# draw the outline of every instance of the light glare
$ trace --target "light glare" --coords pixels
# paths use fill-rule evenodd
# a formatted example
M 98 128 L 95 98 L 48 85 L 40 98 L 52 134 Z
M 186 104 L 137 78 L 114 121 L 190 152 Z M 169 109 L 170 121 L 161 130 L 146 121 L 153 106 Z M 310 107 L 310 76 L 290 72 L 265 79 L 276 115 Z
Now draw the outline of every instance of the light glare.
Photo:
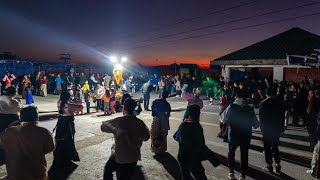
M 128 60 L 127 57 L 125 57 L 125 56 L 121 58 L 121 62 L 126 62 Z
M 111 62 L 116 63 L 117 63 L 117 57 L 115 56 L 111 56 L 110 59 Z

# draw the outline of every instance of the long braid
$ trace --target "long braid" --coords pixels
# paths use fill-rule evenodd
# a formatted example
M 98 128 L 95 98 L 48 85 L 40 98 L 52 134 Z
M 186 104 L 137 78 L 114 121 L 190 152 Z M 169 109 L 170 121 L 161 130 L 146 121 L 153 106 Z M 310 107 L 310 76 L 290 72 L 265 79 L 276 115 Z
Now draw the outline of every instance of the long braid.
M 59 114 L 63 114 L 64 113 L 64 109 L 65 105 L 68 101 L 70 98 L 71 97 L 69 92 L 63 92 L 60 97 L 60 103 Z

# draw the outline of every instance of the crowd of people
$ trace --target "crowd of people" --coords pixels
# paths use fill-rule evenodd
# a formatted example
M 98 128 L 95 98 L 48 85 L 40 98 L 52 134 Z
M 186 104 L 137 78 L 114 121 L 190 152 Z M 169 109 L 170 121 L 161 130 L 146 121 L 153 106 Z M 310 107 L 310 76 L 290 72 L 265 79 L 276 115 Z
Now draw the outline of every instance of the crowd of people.
M 85 103 L 86 113 L 90 113 L 91 102 L 96 103 L 96 112 L 102 112 L 107 115 L 123 111 L 123 116 L 102 123 L 101 130 L 107 133 L 113 133 L 115 138 L 115 144 L 112 148 L 112 154 L 106 164 L 104 172 L 104 179 L 112 179 L 112 173 L 116 170 L 118 179 L 129 179 L 133 175 L 134 169 L 141 157 L 140 149 L 144 141 L 151 139 L 151 151 L 159 156 L 167 151 L 167 136 L 170 129 L 171 105 L 166 99 L 171 96 L 181 97 L 186 100 L 187 104 L 186 110 L 179 127 L 173 137 L 179 145 L 178 158 L 183 179 L 191 179 L 191 172 L 196 179 L 207 179 L 201 162 L 207 160 L 216 168 L 220 163 L 217 155 L 206 146 L 200 119 L 201 110 L 204 105 L 201 96 L 207 96 L 210 100 L 210 105 L 214 104 L 214 99 L 220 100 L 220 109 L 221 131 L 218 135 L 229 145 L 228 164 L 230 170 L 228 175 L 229 179 L 235 179 L 234 169 L 236 149 L 240 146 L 241 156 L 240 180 L 246 179 L 248 168 L 249 149 L 252 135 L 252 128 L 261 128 L 263 138 L 266 166 L 264 170 L 277 173 L 281 173 L 280 156 L 278 147 L 281 134 L 290 126 L 300 126 L 305 127 L 310 135 L 310 147 L 315 149 L 310 169 L 307 173 L 317 176 L 320 145 L 320 120 L 318 116 L 320 109 L 320 83 L 306 78 L 303 82 L 298 84 L 294 82 L 278 82 L 267 78 L 263 81 L 250 78 L 225 82 L 224 78 L 198 77 L 190 75 L 142 76 L 126 75 L 119 85 L 115 84 L 114 78 L 107 74 L 103 77 L 97 74 L 87 76 L 83 73 L 77 74 L 65 74 L 47 75 L 39 72 L 34 78 L 26 74 L 20 78 L 7 72 L 3 80 L 5 89 L 3 96 L 0 96 L 0 136 L 1 142 L 0 161 L 6 164 L 8 176 L 13 179 L 21 179 L 21 177 L 30 177 L 30 179 L 44 179 L 46 175 L 46 163 L 44 155 L 53 151 L 54 160 L 48 174 L 53 176 L 58 169 L 73 166 L 80 158 L 75 146 L 74 137 L 76 132 L 74 123 L 75 115 L 83 112 Z M 50 132 L 37 126 L 38 115 L 37 108 L 33 106 L 23 107 L 20 99 L 16 97 L 17 92 L 26 100 L 26 104 L 33 104 L 33 95 L 47 96 L 48 92 L 61 96 L 57 104 L 59 116 L 55 130 L 55 144 Z M 141 100 L 133 100 L 130 94 L 139 91 L 143 94 L 143 106 L 145 111 L 152 111 L 153 122 L 150 130 L 138 116 L 142 110 L 140 105 Z M 154 100 L 149 110 L 150 93 L 159 93 L 159 99 Z M 259 121 L 255 113 L 254 108 L 259 108 Z M 288 124 L 291 118 L 293 123 Z

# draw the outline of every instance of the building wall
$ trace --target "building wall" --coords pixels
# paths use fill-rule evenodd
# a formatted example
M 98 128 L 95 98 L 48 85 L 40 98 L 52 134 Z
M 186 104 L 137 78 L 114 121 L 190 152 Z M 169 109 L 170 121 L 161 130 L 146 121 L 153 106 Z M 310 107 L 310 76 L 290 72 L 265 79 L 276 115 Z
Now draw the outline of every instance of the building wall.
M 300 82 L 305 79 L 305 75 L 308 79 L 316 80 L 320 80 L 320 70 L 315 68 L 285 68 L 284 71 L 284 79 L 287 81 L 291 81 Z

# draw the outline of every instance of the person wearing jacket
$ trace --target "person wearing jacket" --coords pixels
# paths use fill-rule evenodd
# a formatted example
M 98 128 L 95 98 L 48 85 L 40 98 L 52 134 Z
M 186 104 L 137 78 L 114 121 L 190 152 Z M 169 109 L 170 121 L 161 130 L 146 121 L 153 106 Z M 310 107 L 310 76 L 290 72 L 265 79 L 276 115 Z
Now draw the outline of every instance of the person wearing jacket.
M 259 127 L 259 123 L 255 114 L 253 108 L 248 105 L 245 99 L 245 93 L 241 90 L 236 91 L 236 98 L 233 104 L 229 105 L 226 109 L 221 115 L 221 122 L 228 125 L 228 137 L 229 147 L 228 160 L 229 172 L 228 177 L 231 179 L 235 179 L 234 171 L 235 159 L 235 152 L 238 147 L 240 147 L 241 155 L 241 174 L 239 180 L 244 180 L 247 173 L 248 167 L 248 152 L 251 140 L 252 134 L 252 127 L 256 129 Z
M 189 118 L 184 121 L 180 126 L 177 134 L 176 132 L 174 139 L 179 142 L 179 146 L 178 159 L 180 166 L 182 174 L 183 180 L 187 180 L 191 179 L 191 172 L 196 180 L 206 180 L 207 178 L 203 167 L 201 163 L 202 161 L 207 160 L 216 168 L 220 163 L 220 162 L 216 157 L 215 153 L 210 150 L 206 145 L 203 133 L 203 129 L 199 122 L 200 118 L 200 111 L 201 109 L 199 105 L 194 104 L 189 106 L 188 116 Z
M 141 160 L 141 147 L 143 141 L 147 141 L 150 137 L 150 132 L 148 128 L 143 121 L 138 118 L 134 115 L 134 111 L 136 107 L 136 101 L 130 98 L 124 101 L 124 106 L 123 117 L 119 117 L 112 120 L 103 122 L 101 126 L 101 131 L 108 133 L 113 133 L 115 139 L 115 143 L 112 149 L 112 153 L 105 167 L 104 172 L 104 180 L 112 180 L 113 178 L 112 172 L 117 171 L 117 179 L 122 180 L 129 180 L 132 176 L 134 172 L 134 168 L 136 167 L 137 161 Z
M 150 111 L 149 108 L 150 94 L 152 90 L 152 81 L 150 80 L 145 83 L 143 85 L 141 89 L 142 95 L 143 93 L 144 107 L 145 111 Z
M 261 129 L 263 136 L 265 158 L 267 165 L 264 169 L 265 170 L 273 173 L 273 169 L 272 162 L 273 164 L 272 156 L 276 164 L 275 165 L 275 172 L 279 174 L 281 170 L 280 161 L 280 155 L 278 147 L 280 135 L 284 130 L 285 112 L 286 108 L 283 100 L 277 97 L 276 96 L 276 90 L 271 87 L 267 87 L 266 94 L 267 98 L 261 102 L 259 109 L 259 116 L 261 125 Z

